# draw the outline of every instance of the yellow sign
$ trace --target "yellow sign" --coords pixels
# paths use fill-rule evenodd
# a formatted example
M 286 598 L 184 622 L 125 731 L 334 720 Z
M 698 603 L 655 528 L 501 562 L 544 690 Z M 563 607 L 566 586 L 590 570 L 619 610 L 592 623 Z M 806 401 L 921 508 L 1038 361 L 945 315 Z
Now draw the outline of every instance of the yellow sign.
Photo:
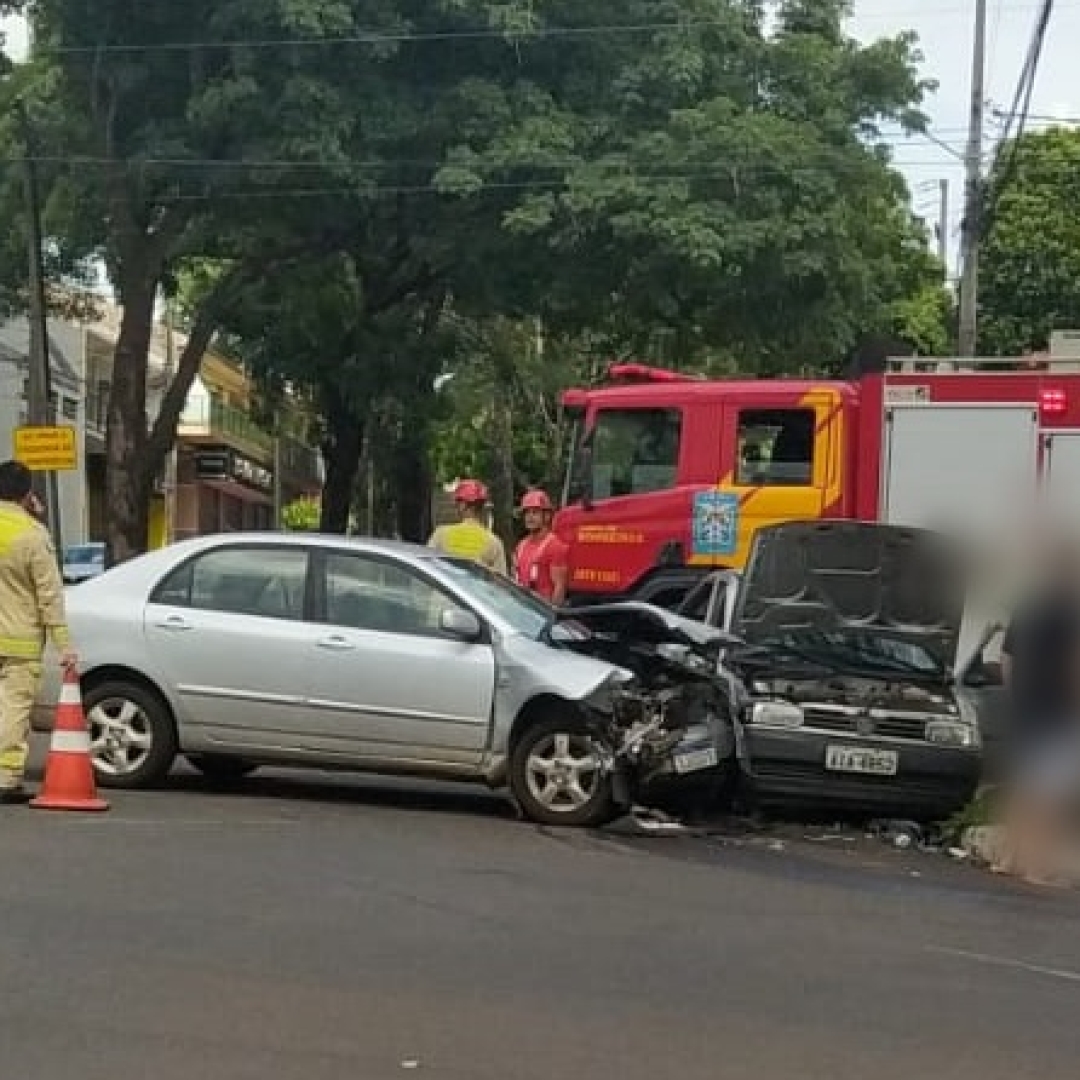
M 14 457 L 33 471 L 71 471 L 78 467 L 77 441 L 75 428 L 71 426 L 25 426 L 14 429 Z

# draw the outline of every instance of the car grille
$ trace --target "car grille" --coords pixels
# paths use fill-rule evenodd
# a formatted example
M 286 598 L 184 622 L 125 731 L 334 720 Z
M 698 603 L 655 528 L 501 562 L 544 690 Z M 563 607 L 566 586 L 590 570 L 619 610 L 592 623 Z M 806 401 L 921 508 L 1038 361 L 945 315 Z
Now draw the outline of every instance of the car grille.
M 830 799 L 855 800 L 872 806 L 880 798 L 910 800 L 912 804 L 939 801 L 948 798 L 949 786 L 941 777 L 906 773 L 893 777 L 864 777 L 826 772 L 820 765 L 798 762 L 782 762 L 769 760 L 754 762 L 753 779 L 767 793 L 771 791 L 776 798 L 795 798 L 800 792 L 811 794 L 817 799 L 821 797 L 823 785 L 827 780 L 827 794 Z
M 925 725 L 932 717 L 919 714 L 905 715 L 890 714 L 882 716 L 869 716 L 864 712 L 843 706 L 804 706 L 804 729 L 808 729 L 869 737 L 873 736 L 925 742 Z

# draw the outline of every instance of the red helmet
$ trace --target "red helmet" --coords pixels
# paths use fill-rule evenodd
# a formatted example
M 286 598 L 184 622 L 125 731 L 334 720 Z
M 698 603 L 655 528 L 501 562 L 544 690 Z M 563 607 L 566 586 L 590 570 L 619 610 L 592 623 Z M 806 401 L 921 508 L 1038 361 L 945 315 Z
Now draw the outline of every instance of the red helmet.
M 483 504 L 489 502 L 489 495 L 486 486 L 479 481 L 472 479 L 463 479 L 457 483 L 454 492 L 455 501 L 460 504 L 470 505 Z
M 553 511 L 554 507 L 546 492 L 539 490 L 532 490 L 525 493 L 521 501 L 520 506 L 521 511 L 535 510 L 544 511 Z

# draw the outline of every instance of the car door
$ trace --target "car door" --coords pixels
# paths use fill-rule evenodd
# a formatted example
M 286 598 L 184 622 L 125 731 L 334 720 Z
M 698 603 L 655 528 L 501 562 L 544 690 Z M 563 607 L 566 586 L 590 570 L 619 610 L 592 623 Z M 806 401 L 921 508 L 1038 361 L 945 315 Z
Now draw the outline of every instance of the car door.
M 1009 713 L 1007 695 L 1003 679 L 1001 653 L 1005 629 L 999 625 L 989 628 L 972 654 L 960 668 L 957 675 L 957 692 L 971 703 L 977 716 L 984 746 L 985 778 L 991 780 L 998 779 L 1006 765 L 1007 739 L 1009 731 Z
M 439 630 L 441 611 L 463 605 L 409 564 L 377 554 L 327 551 L 318 553 L 321 635 L 307 658 L 313 723 L 324 740 L 367 758 L 389 761 L 475 764 L 481 759 L 488 742 L 495 687 L 494 651 L 489 641 L 463 641 Z
M 289 733 L 303 728 L 306 707 L 307 663 L 317 628 L 304 622 L 309 560 L 307 548 L 295 545 L 233 543 L 203 551 L 174 569 L 152 592 L 144 613 L 144 631 L 152 663 L 174 689 L 191 740 L 238 747 L 278 748 L 289 743 Z

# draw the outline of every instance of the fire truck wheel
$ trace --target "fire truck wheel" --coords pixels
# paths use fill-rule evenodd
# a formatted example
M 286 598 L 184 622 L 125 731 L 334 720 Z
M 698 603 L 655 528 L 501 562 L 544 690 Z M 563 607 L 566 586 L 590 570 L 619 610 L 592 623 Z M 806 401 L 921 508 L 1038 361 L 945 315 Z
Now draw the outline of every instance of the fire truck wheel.
M 527 818 L 539 824 L 559 826 L 594 827 L 610 821 L 615 815 L 611 776 L 603 769 L 600 755 L 580 720 L 568 709 L 566 715 L 538 720 L 521 735 L 511 755 L 509 780 L 512 793 Z

